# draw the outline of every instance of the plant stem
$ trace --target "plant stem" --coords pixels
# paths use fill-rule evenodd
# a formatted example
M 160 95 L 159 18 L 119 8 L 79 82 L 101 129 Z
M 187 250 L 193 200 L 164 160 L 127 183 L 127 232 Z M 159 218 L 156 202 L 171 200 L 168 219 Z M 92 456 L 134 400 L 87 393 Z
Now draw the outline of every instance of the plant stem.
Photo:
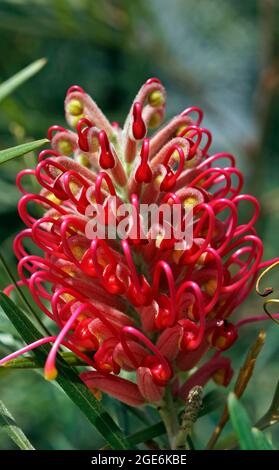
M 168 440 L 169 438 L 170 449 L 174 449 L 174 443 L 177 433 L 179 429 L 177 415 L 172 396 L 171 389 L 167 388 L 164 399 L 158 407 L 158 410 L 164 423 L 167 432 Z

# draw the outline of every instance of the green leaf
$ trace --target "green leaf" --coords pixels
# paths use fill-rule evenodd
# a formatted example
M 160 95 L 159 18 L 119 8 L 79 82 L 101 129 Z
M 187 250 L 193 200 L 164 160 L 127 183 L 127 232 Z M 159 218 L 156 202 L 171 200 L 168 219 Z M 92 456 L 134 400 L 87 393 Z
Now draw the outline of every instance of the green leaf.
M 159 421 L 159 422 L 153 425 L 147 427 L 129 436 L 128 439 L 131 445 L 142 443 L 160 436 L 166 433 L 165 425 L 164 425 L 163 421 Z M 207 414 L 213 411 L 224 404 L 226 400 L 225 394 L 219 391 L 211 391 L 204 397 L 203 402 L 203 406 L 199 413 L 199 417 L 205 416 Z
M 0 165 L 8 161 L 18 157 L 22 156 L 27 153 L 33 151 L 37 149 L 48 142 L 49 142 L 48 139 L 42 139 L 31 142 L 30 142 L 6 149 L 0 151 Z
M 263 432 L 256 428 L 252 428 L 252 433 L 256 442 L 257 446 L 257 450 L 275 450 L 271 443 Z
M 133 434 L 128 437 L 129 442 L 131 445 L 135 445 L 152 439 L 160 436 L 166 433 L 165 425 L 164 425 L 162 421 L 159 422 Z
M 11 414 L 2 401 L 0 399 L 0 426 L 6 431 L 9 436 L 21 450 L 35 450 L 30 442 L 23 432 L 19 427 Z
M 27 308 L 29 312 L 33 315 L 36 320 L 42 331 L 48 335 L 50 335 L 47 328 L 44 325 L 39 315 L 36 310 L 34 310 L 21 288 L 17 283 L 10 269 L 10 268 L 0 250 L 0 263 L 3 267 L 5 272 L 10 280 L 11 284 L 13 284 L 17 293 L 24 304 Z
M 255 425 L 257 428 L 264 429 L 275 424 L 279 421 L 279 381 L 278 381 L 271 404 L 268 410 L 262 418 Z
M 57 360 L 57 366 L 59 373 L 56 379 L 57 382 L 69 397 L 80 409 L 85 415 L 90 422 L 100 433 L 110 445 L 114 449 L 129 449 L 129 445 L 125 437 L 120 429 L 110 416 L 105 410 L 101 403 L 97 401 L 85 384 L 81 381 L 75 369 L 67 364 L 59 354 Z M 26 315 L 4 294 L 0 292 L 0 305 L 14 326 L 21 335 L 23 339 L 26 343 L 31 343 L 41 338 L 41 335 Z M 43 366 L 50 350 L 49 346 L 45 345 L 33 350 L 33 352 L 38 363 Z
M 44 57 L 41 59 L 37 60 L 26 67 L 4 82 L 0 84 L 0 101 L 1 101 L 14 91 L 18 87 L 34 75 L 40 71 L 47 61 Z
M 32 357 L 18 357 L 14 359 L 7 362 L 0 367 L 2 367 L 6 369 L 35 369 L 42 368 L 36 359 Z M 62 351 L 60 354 L 67 363 L 68 365 L 77 366 L 85 366 L 88 365 L 77 356 L 74 354 L 75 353 Z
M 238 437 L 239 442 L 241 450 L 257 450 L 257 443 L 255 438 L 252 432 L 252 425 L 250 420 L 244 408 L 233 393 L 229 393 L 228 406 L 231 422 L 234 429 Z

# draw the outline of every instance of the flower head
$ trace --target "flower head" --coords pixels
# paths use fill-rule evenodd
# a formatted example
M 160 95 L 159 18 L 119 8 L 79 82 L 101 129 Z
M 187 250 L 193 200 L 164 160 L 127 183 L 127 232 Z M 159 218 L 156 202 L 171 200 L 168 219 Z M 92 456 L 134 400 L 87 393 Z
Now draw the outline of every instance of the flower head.
M 60 345 L 64 345 L 84 360 L 90 368 L 80 376 L 93 391 L 102 390 L 129 404 L 140 405 L 146 401 L 157 402 L 162 398 L 166 386 L 170 386 L 175 397 L 186 397 L 193 385 L 204 385 L 211 377 L 219 384 L 228 385 L 232 375 L 230 360 L 221 356 L 222 351 L 229 349 L 237 339 L 238 326 L 234 324 L 233 314 L 250 292 L 260 266 L 263 249 L 254 227 L 259 213 L 259 204 L 253 196 L 242 194 L 243 177 L 236 165 L 234 156 L 224 152 L 210 155 L 211 133 L 200 125 L 204 114 L 198 107 L 187 108 L 152 135 L 149 130 L 160 125 L 164 117 L 166 97 L 165 90 L 158 79 L 150 78 L 140 89 L 131 107 L 123 127 L 109 121 L 88 94 L 79 85 L 69 88 L 65 101 L 66 119 L 72 130 L 53 125 L 47 133 L 53 149 L 41 151 L 35 170 L 24 170 L 18 174 L 17 185 L 23 195 L 19 203 L 19 215 L 27 227 L 14 240 L 14 250 L 17 257 L 20 283 L 28 287 L 41 310 L 60 328 L 57 336 L 41 339 L 53 343 L 45 368 L 46 378 L 51 379 L 56 376 L 55 358 Z M 193 210 L 193 244 L 177 247 L 172 225 L 170 238 L 160 230 L 155 237 L 141 236 L 140 204 L 177 205 Z M 106 215 L 106 226 L 110 225 L 110 200 L 114 196 L 118 208 L 123 203 L 130 203 L 135 211 L 139 225 L 138 232 L 124 240 L 105 238 L 89 239 L 86 232 L 90 218 L 87 207 L 96 203 L 103 207 Z M 192 369 L 210 349 L 213 356 L 184 383 L 180 383 L 180 372 Z M 26 193 L 22 178 L 33 174 L 41 188 L 39 194 Z M 252 205 L 253 213 L 251 219 L 241 224 L 238 217 L 240 205 Z M 31 242 L 41 250 L 41 255 L 28 253 L 25 241 Z M 29 202 L 39 206 L 34 217 Z M 183 211 L 181 224 L 188 225 Z M 116 216 L 116 224 L 123 222 L 123 217 Z M 41 344 L 37 342 L 21 352 Z

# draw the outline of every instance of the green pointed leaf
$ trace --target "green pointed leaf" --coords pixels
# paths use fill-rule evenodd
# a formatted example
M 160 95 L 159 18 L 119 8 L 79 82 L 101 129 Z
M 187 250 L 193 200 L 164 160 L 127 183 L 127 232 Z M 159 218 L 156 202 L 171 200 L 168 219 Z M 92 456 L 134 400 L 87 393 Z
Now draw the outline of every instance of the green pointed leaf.
M 240 448 L 243 450 L 257 450 L 257 443 L 255 438 L 252 432 L 252 425 L 250 420 L 244 408 L 233 393 L 229 393 L 228 406 L 231 422 L 234 429 L 237 435 L 239 442 Z
M 42 58 L 42 59 L 37 60 L 26 67 L 4 82 L 0 83 L 0 101 L 1 101 L 14 91 L 14 90 L 25 82 L 34 75 L 39 72 L 46 63 L 46 59 Z
M 77 405 L 91 423 L 107 441 L 113 449 L 129 449 L 129 445 L 125 437 L 120 429 L 104 408 L 100 402 L 96 400 L 92 393 L 80 379 L 75 369 L 67 364 L 59 354 L 57 361 L 57 368 L 59 372 L 56 381 L 73 402 Z M 18 331 L 26 343 L 31 343 L 41 338 L 41 335 L 26 315 L 4 294 L 0 292 L 0 305 L 5 313 Z M 50 350 L 50 346 L 45 345 L 33 350 L 37 363 L 43 366 Z
M 9 436 L 14 442 L 21 450 L 35 450 L 34 448 L 28 439 L 18 425 L 9 411 L 0 399 L 0 427 L 6 431 Z
M 256 428 L 252 428 L 252 433 L 256 442 L 257 446 L 257 450 L 275 450 L 271 443 L 263 432 Z
M 22 156 L 27 153 L 33 151 L 37 149 L 48 142 L 49 142 L 48 139 L 41 139 L 32 142 L 28 142 L 17 146 L 6 149 L 0 151 L 0 165 L 8 161 L 18 157 Z
M 279 421 L 279 381 L 278 381 L 271 404 L 268 410 L 262 418 L 255 425 L 257 428 L 264 429 L 275 424 Z
M 278 415 L 279 413 L 279 381 L 278 381 L 274 394 L 270 408 L 275 414 L 276 411 Z
M 34 318 L 42 330 L 42 332 L 46 333 L 47 335 L 51 335 L 50 334 L 45 326 L 36 310 L 34 310 L 32 306 L 28 300 L 20 286 L 19 287 L 12 273 L 8 265 L 0 250 L 0 263 L 4 269 L 4 271 L 7 275 L 10 282 L 12 284 L 15 286 L 15 290 L 22 301 L 24 305 Z

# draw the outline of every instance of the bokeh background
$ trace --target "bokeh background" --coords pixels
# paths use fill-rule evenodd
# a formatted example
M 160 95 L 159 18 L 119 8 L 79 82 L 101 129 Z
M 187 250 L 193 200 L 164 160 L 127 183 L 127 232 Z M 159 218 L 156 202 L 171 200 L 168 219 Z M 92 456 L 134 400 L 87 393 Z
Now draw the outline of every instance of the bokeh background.
M 112 119 L 122 121 L 139 86 L 150 76 L 158 76 L 166 86 L 168 93 L 168 116 L 179 112 L 191 105 L 201 106 L 205 111 L 204 125 L 214 133 L 213 150 L 233 152 L 236 156 L 238 163 L 246 178 L 246 190 L 259 197 L 262 203 L 262 211 L 258 229 L 265 243 L 265 258 L 278 256 L 279 210 L 279 0 L 127 0 L 13 0 L 0 2 L 0 81 L 5 80 L 31 62 L 44 56 L 49 61 L 43 70 L 2 102 L 0 112 L 0 149 L 12 146 L 30 139 L 43 138 L 50 124 L 64 124 L 63 101 L 66 90 L 70 85 L 78 84 L 91 94 Z M 79 411 L 55 385 L 45 382 L 38 371 L 0 371 L 0 395 L 37 449 L 86 449 L 102 447 L 103 442 Z M 267 341 L 243 401 L 253 421 L 259 419 L 268 408 L 278 377 L 278 327 L 271 322 L 265 322 Z M 33 155 L 0 166 L 0 233 L 1 251 L 5 256 L 11 270 L 15 273 L 15 260 L 12 250 L 12 239 L 21 226 L 17 211 L 18 192 L 15 186 L 15 175 L 23 167 L 32 164 Z M 245 326 L 233 351 L 235 369 L 239 367 L 251 342 L 255 339 L 260 326 Z M 141 426 L 140 421 L 130 415 L 123 406 L 104 398 L 107 407 L 129 434 Z M 0 355 L 14 349 L 15 343 L 20 344 L 10 324 L 2 315 L 0 319 Z M 221 410 L 200 420 L 197 441 L 198 446 L 206 442 Z M 253 292 L 237 316 L 262 313 L 262 300 Z M 4 433 L 0 429 L 0 449 L 14 448 Z M 279 431 L 275 426 L 271 431 L 275 445 L 279 443 Z M 0 288 L 6 284 L 5 273 L 0 271 Z M 279 285 L 279 275 L 273 277 L 273 286 Z

